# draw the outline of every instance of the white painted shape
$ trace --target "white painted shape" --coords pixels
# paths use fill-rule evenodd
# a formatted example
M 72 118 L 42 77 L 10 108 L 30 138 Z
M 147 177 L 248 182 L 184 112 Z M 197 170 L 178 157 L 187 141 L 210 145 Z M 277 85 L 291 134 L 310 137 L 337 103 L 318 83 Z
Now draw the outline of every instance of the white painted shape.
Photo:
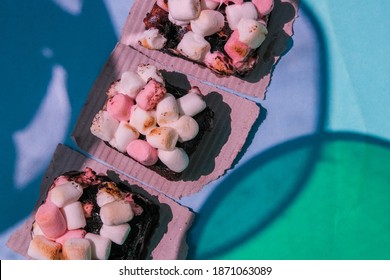
M 73 15 L 78 15 L 81 13 L 82 9 L 83 1 L 81 0 L 51 0 L 59 6 L 64 10 L 69 13 Z

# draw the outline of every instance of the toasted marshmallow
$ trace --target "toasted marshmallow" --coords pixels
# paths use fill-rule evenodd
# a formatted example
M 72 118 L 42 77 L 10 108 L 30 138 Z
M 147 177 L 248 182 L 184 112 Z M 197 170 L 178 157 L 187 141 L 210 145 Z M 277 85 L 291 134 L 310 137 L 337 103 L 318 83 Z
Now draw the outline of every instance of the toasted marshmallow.
M 197 87 L 192 87 L 187 94 L 177 99 L 177 101 L 179 109 L 181 115 L 185 115 L 194 116 L 202 111 L 207 107 L 206 103 L 203 99 L 202 95 Z
M 167 12 L 168 12 L 168 0 L 157 0 L 156 3 L 158 6 Z
M 190 20 L 184 21 L 174 19 L 171 15 L 172 14 L 168 14 L 168 18 L 170 22 L 176 25 L 181 26 L 186 26 L 190 24 Z
M 226 55 L 219 51 L 216 51 L 211 53 L 212 52 L 207 53 L 205 57 L 204 62 L 208 67 L 213 69 L 217 72 L 228 74 L 233 74 L 232 69 L 229 63 L 229 59 Z
M 226 7 L 226 16 L 229 26 L 233 31 L 237 28 L 238 24 L 242 18 L 245 18 L 257 20 L 258 19 L 258 15 L 257 10 L 255 6 L 252 2 L 246 2 L 242 4 L 238 4 L 230 5 Z
M 137 71 L 138 75 L 144 80 L 145 84 L 151 79 L 153 79 L 158 82 L 164 85 L 165 85 L 165 83 L 164 79 L 159 70 L 158 70 L 156 66 L 148 64 L 140 64 L 139 66 L 138 64 Z
M 155 111 L 146 111 L 141 108 L 137 105 L 136 105 L 132 107 L 130 120 L 129 124 L 133 127 L 137 129 L 141 134 L 146 135 L 149 131 L 155 127 L 156 127 L 156 122 Z
M 104 182 L 104 187 L 100 188 L 99 189 L 96 195 L 96 201 L 99 207 L 103 207 L 104 205 L 112 202 L 118 200 L 122 199 L 122 195 L 119 189 L 116 185 L 115 183 L 109 182 Z
M 80 201 L 75 202 L 67 205 L 62 208 L 66 221 L 68 230 L 72 230 L 85 227 L 86 225 L 86 221 L 82 205 Z
M 49 240 L 43 236 L 39 235 L 40 236 L 35 236 L 30 242 L 27 253 L 31 258 L 39 260 L 54 260 L 59 259 L 59 255 L 61 248 L 61 244 L 57 243 L 53 241 Z
M 189 32 L 185 33 L 182 39 L 179 43 L 177 47 L 177 49 L 180 53 L 189 58 L 196 61 L 203 61 L 206 54 L 210 51 L 211 47 L 208 41 L 203 38 L 202 36 L 191 31 L 187 31 Z
M 167 39 L 160 33 L 158 29 L 154 28 L 149 29 L 145 30 L 139 38 L 139 44 L 140 44 L 144 47 L 153 50 L 157 50 L 162 49 L 167 41 Z
M 179 117 L 179 110 L 176 99 L 173 95 L 167 93 L 164 97 L 157 105 L 156 110 L 156 114 L 157 122 L 159 126 L 162 126 L 168 123 L 176 121 Z
M 122 94 L 119 93 L 109 98 L 107 102 L 107 111 L 110 115 L 110 116 L 119 121 L 125 121 L 129 120 L 131 107 L 134 105 L 134 101 L 129 96 Z
M 95 115 L 90 129 L 92 134 L 96 136 L 104 141 L 110 141 L 112 138 L 118 126 L 119 126 L 119 122 L 110 116 L 110 115 L 107 111 L 101 110 Z
M 100 210 L 100 216 L 103 223 L 103 224 L 110 225 L 117 225 L 125 223 L 129 221 L 133 218 L 134 215 L 131 206 L 127 201 L 121 200 L 120 201 L 116 201 L 103 205 Z
M 175 129 L 168 127 L 157 127 L 153 129 L 146 135 L 146 139 L 149 144 L 153 147 L 159 149 L 170 151 L 174 149 L 176 145 L 178 138 L 178 134 Z
M 131 142 L 129 144 L 127 148 L 127 152 L 129 156 L 133 158 L 133 159 L 146 166 L 150 166 L 154 164 L 158 161 L 157 150 L 150 145 L 147 141 L 138 139 Z
M 88 239 L 82 238 L 71 238 L 67 240 L 66 240 L 62 248 L 63 258 L 66 260 L 91 260 L 91 254 L 92 252 L 91 247 L 91 243 Z
M 113 226 L 109 226 L 104 224 L 103 225 L 100 230 L 100 235 L 109 239 L 116 244 L 121 245 L 124 243 L 127 237 L 130 232 L 130 226 L 127 222 L 123 224 Z
M 150 79 L 147 83 L 145 87 L 139 92 L 136 98 L 137 105 L 141 108 L 147 111 L 153 110 L 156 106 L 159 101 L 164 97 L 166 93 L 166 89 L 164 85 L 157 81 L 153 79 Z
M 187 167 L 189 163 L 189 159 L 188 156 L 184 150 L 180 148 L 175 148 L 174 150 L 170 151 L 158 150 L 158 156 L 161 161 L 171 170 L 175 172 L 181 172 Z
M 201 10 L 205 10 L 208 9 L 213 10 L 217 8 L 220 4 L 219 1 L 207 0 L 201 0 Z
M 191 140 L 196 137 L 199 131 L 199 126 L 197 122 L 191 117 L 187 115 L 183 115 L 176 121 L 168 124 L 166 125 L 174 129 L 175 129 L 178 134 L 179 138 L 178 139 L 179 142 L 183 142 Z
M 63 245 L 65 242 L 67 240 L 71 238 L 84 238 L 86 234 L 86 231 L 83 229 L 77 229 L 73 230 L 69 230 L 64 234 L 56 239 L 55 242 L 59 243 Z
M 249 53 L 250 49 L 248 45 L 244 43 L 239 40 L 239 35 L 238 30 L 235 30 L 231 35 L 225 45 L 224 48 L 225 51 L 232 60 L 233 64 L 235 64 L 242 61 L 246 59 L 246 58 Z
M 182 21 L 188 21 L 194 19 L 198 17 L 201 10 L 200 0 L 169 0 L 168 3 L 168 9 L 169 13 L 174 19 Z
M 36 213 L 35 218 L 36 222 L 39 226 L 46 237 L 50 239 L 55 239 L 65 233 L 67 228 L 65 218 L 58 207 L 50 201 L 47 201 L 39 207 Z
M 263 17 L 267 15 L 273 10 L 274 4 L 274 0 L 252 0 L 252 2 L 255 6 L 258 12 L 259 16 L 259 17 Z
M 263 42 L 265 40 L 266 36 L 268 33 L 267 29 L 263 24 L 256 20 L 250 19 L 241 19 L 239 23 L 237 28 L 239 35 L 239 40 L 249 46 L 250 48 L 255 49 L 259 47 Z
M 107 260 L 109 257 L 111 250 L 111 242 L 108 238 L 95 234 L 91 233 L 87 233 L 85 237 L 85 239 L 89 240 L 91 243 L 91 258 L 96 260 Z
M 191 28 L 193 32 L 202 36 L 209 36 L 220 31 L 221 31 L 224 26 L 224 18 L 223 14 L 217 11 L 213 10 L 204 10 L 200 13 L 199 17 L 191 21 Z
M 122 123 L 121 121 L 113 137 L 109 143 L 112 146 L 119 150 L 121 152 L 125 152 L 126 150 L 127 145 L 132 141 L 139 138 L 139 133 L 137 129 L 132 126 L 127 122 L 123 121 Z
M 51 202 L 60 208 L 63 207 L 68 204 L 78 201 L 78 199 L 82 196 L 83 192 L 83 188 L 78 184 L 75 182 L 71 181 L 65 183 L 61 185 L 59 185 L 50 190 L 49 195 Z
M 119 93 L 127 95 L 131 98 L 134 99 L 138 93 L 146 84 L 146 82 L 142 79 L 138 73 L 131 71 L 127 71 L 123 73 L 122 72 L 121 78 L 116 88 Z

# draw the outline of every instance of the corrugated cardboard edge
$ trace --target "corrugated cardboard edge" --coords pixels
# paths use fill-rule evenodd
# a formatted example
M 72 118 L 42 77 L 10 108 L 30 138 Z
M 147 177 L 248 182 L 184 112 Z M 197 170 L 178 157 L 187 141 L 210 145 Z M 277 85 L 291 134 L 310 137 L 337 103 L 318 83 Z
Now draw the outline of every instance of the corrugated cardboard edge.
M 153 235 L 151 240 L 148 254 L 153 259 L 164 260 L 185 259 L 187 255 L 186 233 L 193 221 L 194 215 L 189 209 L 180 205 L 168 197 L 121 174 L 115 173 L 102 164 L 92 159 L 87 158 L 81 154 L 60 144 L 57 148 L 41 183 L 40 194 L 33 212 L 26 222 L 12 234 L 7 243 L 8 247 L 18 253 L 27 257 L 27 251 L 31 238 L 31 228 L 36 210 L 39 206 L 45 200 L 48 189 L 55 178 L 65 172 L 72 170 L 84 170 L 87 166 L 99 173 L 108 174 L 109 177 L 116 177 L 122 181 L 132 185 L 136 185 L 136 190 L 147 196 L 150 199 L 160 204 L 160 223 Z
M 155 0 L 135 0 L 123 28 L 120 42 L 131 47 L 162 64 L 176 69 L 176 71 L 192 76 L 199 80 L 214 84 L 218 87 L 226 88 L 239 93 L 250 96 L 265 99 L 266 90 L 271 80 L 272 72 L 280 57 L 286 53 L 291 45 L 291 39 L 293 35 L 293 24 L 298 15 L 299 0 L 274 0 L 274 9 L 269 21 L 267 38 L 259 49 L 259 60 L 253 72 L 248 76 L 242 79 L 234 76 L 227 77 L 218 75 L 206 68 L 186 60 L 153 50 L 149 50 L 143 47 L 138 44 L 138 39 L 140 35 L 145 29 L 143 19 L 150 10 L 155 2 Z
M 208 183 L 222 176 L 232 165 L 235 158 L 241 150 L 252 127 L 259 115 L 259 106 L 255 103 L 244 98 L 223 91 L 214 87 L 203 84 L 198 81 L 179 74 L 172 68 L 164 66 L 157 62 L 122 44 L 118 44 L 112 53 L 108 61 L 93 86 L 78 120 L 72 135 L 77 145 L 86 152 L 136 179 L 149 185 L 172 197 L 179 198 L 199 191 Z M 206 102 L 215 114 L 213 129 L 203 137 L 195 153 L 190 156 L 190 164 L 183 174 L 183 180 L 177 181 L 170 181 L 121 153 L 109 147 L 90 132 L 90 126 L 95 115 L 103 106 L 107 98 L 106 92 L 112 82 L 120 78 L 122 71 L 135 70 L 140 63 L 150 63 L 164 71 L 163 75 L 168 78 L 169 82 L 180 87 L 184 85 L 198 86 L 205 96 Z

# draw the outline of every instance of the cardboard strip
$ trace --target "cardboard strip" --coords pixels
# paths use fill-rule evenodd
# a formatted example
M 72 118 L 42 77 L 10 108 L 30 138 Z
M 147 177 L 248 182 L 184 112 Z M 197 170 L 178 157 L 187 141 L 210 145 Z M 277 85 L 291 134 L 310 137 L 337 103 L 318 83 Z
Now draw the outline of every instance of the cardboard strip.
M 146 15 L 151 9 L 156 1 L 154 0 L 135 0 L 122 31 L 122 35 L 119 42 L 130 46 L 154 60 L 164 65 L 175 68 L 176 71 L 192 76 L 201 81 L 205 81 L 220 87 L 226 88 L 245 95 L 265 99 L 266 90 L 270 82 L 273 69 L 281 56 L 285 54 L 291 44 L 291 38 L 293 34 L 293 24 L 298 15 L 299 0 L 274 0 L 274 9 L 270 17 L 268 25 L 268 34 L 266 39 L 258 51 L 259 59 L 255 68 L 248 77 L 243 78 L 222 76 L 215 73 L 207 68 L 180 58 L 176 57 L 154 50 L 149 50 L 139 45 L 138 40 L 139 37 L 145 29 L 143 20 Z
M 148 249 L 148 255 L 153 259 L 165 260 L 182 259 L 186 258 L 188 248 L 185 242 L 186 238 L 186 232 L 191 225 L 194 215 L 186 208 L 180 205 L 164 195 L 125 176 L 107 168 L 106 166 L 60 144 L 56 150 L 49 166 L 43 178 L 40 189 L 40 194 L 33 212 L 26 222 L 16 231 L 11 236 L 6 245 L 16 252 L 27 257 L 27 251 L 31 238 L 31 227 L 34 220 L 35 213 L 38 208 L 46 198 L 47 192 L 54 179 L 67 171 L 76 170 L 84 171 L 85 167 L 89 167 L 98 173 L 106 174 L 113 180 L 120 180 L 131 187 L 130 188 L 145 196 L 152 201 L 160 206 L 160 222 L 151 239 Z
M 141 54 L 133 49 L 122 44 L 118 44 L 94 84 L 74 130 L 72 136 L 79 147 L 95 157 L 133 177 L 153 187 L 170 196 L 178 198 L 197 192 L 205 185 L 223 175 L 227 169 L 231 168 L 234 160 L 241 150 L 252 127 L 259 114 L 259 106 L 255 103 L 248 100 L 201 83 L 176 72 L 172 68 L 164 66 Z M 203 136 L 196 151 L 190 157 L 190 164 L 182 174 L 179 181 L 170 181 L 127 156 L 111 148 L 91 133 L 90 128 L 93 119 L 96 114 L 103 106 L 107 97 L 106 92 L 112 82 L 120 78 L 122 72 L 130 70 L 135 71 L 140 63 L 150 63 L 160 69 L 166 79 L 175 86 L 188 89 L 189 86 L 198 86 L 205 97 L 206 103 L 214 112 L 214 122 L 212 130 Z

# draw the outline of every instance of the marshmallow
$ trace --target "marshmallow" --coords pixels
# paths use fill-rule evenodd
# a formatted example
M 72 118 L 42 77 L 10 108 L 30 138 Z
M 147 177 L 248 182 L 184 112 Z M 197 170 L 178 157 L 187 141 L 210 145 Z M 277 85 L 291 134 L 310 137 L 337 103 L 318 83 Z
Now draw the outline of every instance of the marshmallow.
M 168 3 L 168 9 L 169 13 L 174 19 L 182 21 L 188 21 L 194 19 L 198 17 L 201 10 L 200 0 L 169 0 Z
M 87 233 L 85 237 L 85 239 L 89 240 L 91 243 L 91 258 L 94 259 L 103 260 L 107 260 L 109 257 L 111 250 L 111 242 L 109 239 L 96 234 L 91 233 Z
M 35 236 L 30 242 L 27 253 L 31 258 L 39 260 L 54 260 L 59 259 L 59 255 L 61 248 L 61 244 L 57 243 L 53 241 L 49 240 L 43 236 L 39 235 L 40 236 Z
M 220 4 L 219 5 L 219 1 L 207 0 L 201 0 L 201 10 L 205 10 L 208 9 L 213 10 L 217 8 Z
M 146 166 L 150 166 L 156 163 L 158 159 L 157 152 L 158 151 L 149 144 L 149 143 L 144 140 L 138 140 L 140 139 L 130 142 L 127 148 L 127 152 L 129 156 L 133 158 L 135 160 Z
M 137 68 L 137 74 L 144 80 L 145 84 L 151 79 L 153 79 L 162 84 L 165 85 L 165 83 L 164 79 L 159 70 L 158 70 L 156 66 L 148 64 L 139 64 Z
M 188 156 L 184 150 L 180 148 L 175 148 L 174 150 L 170 151 L 158 150 L 158 156 L 161 161 L 171 170 L 175 172 L 181 172 L 187 167 L 189 163 L 189 159 Z
M 249 53 L 250 49 L 248 45 L 244 43 L 239 40 L 239 34 L 237 30 L 235 30 L 231 35 L 225 45 L 224 48 L 225 51 L 232 60 L 233 64 L 235 64 L 242 61 L 246 58 Z
M 179 138 L 178 139 L 179 142 L 183 142 L 191 140 L 196 137 L 199 131 L 199 126 L 197 122 L 191 117 L 187 115 L 183 115 L 176 121 L 168 124 L 166 125 L 174 129 L 175 129 L 178 134 Z
M 74 230 L 70 230 L 68 231 L 64 234 L 56 239 L 55 242 L 59 243 L 63 245 L 65 242 L 67 240 L 71 238 L 84 238 L 86 234 L 86 231 L 83 229 L 76 229 Z
M 146 135 L 152 128 L 156 127 L 156 122 L 155 111 L 146 111 L 141 108 L 137 105 L 136 105 L 132 107 L 130 120 L 129 124 L 133 127 L 137 129 L 141 134 Z
M 127 201 L 121 200 L 120 201 L 116 201 L 103 205 L 100 210 L 100 216 L 103 223 L 103 224 L 110 225 L 117 225 L 128 222 L 132 219 L 134 215 L 131 206 Z
M 107 102 L 107 111 L 110 115 L 110 116 L 119 121 L 125 121 L 129 120 L 130 116 L 130 110 L 133 105 L 134 105 L 134 101 L 129 96 L 122 94 L 117 94 L 109 98 Z
M 86 225 L 86 221 L 82 205 L 80 201 L 75 202 L 67 205 L 62 208 L 66 221 L 68 230 L 72 230 L 80 228 L 84 228 Z
M 58 207 L 60 208 L 65 206 L 66 205 L 77 201 L 81 197 L 83 193 L 83 189 L 80 185 L 75 182 L 70 181 L 60 185 L 58 185 L 49 191 L 49 193 L 50 201 Z
M 136 98 L 137 105 L 141 108 L 147 111 L 153 110 L 156 106 L 159 101 L 163 98 L 166 93 L 166 89 L 163 84 L 160 83 L 153 79 L 150 79 L 147 83 L 145 87 L 139 92 Z
M 189 32 L 185 33 L 182 39 L 179 43 L 177 47 L 177 49 L 180 53 L 189 58 L 196 61 L 203 61 L 205 55 L 209 52 L 211 48 L 210 43 L 206 40 L 202 36 L 191 31 L 187 31 Z
M 187 94 L 177 99 L 177 102 L 179 109 L 181 115 L 185 115 L 194 116 L 202 111 L 207 107 L 206 103 L 203 99 L 202 95 L 197 87 L 192 87 Z
M 221 52 L 217 51 L 216 51 L 212 53 L 211 52 L 207 53 L 205 57 L 204 62 L 208 67 L 213 69 L 217 72 L 224 74 L 232 74 L 232 70 L 228 60 L 229 60 L 227 56 Z
M 242 4 L 241 5 L 237 4 L 227 6 L 226 9 L 226 18 L 228 22 L 230 29 L 234 30 L 236 29 L 238 24 L 242 18 L 245 18 L 257 20 L 258 19 L 258 15 L 257 10 L 255 6 L 252 2 L 246 2 Z
M 127 222 L 123 224 L 113 226 L 109 226 L 104 224 L 103 225 L 100 230 L 100 235 L 109 239 L 116 244 L 121 245 L 124 243 L 127 237 L 130 232 L 130 226 Z
M 36 213 L 35 218 L 36 222 L 39 226 L 46 237 L 50 239 L 54 239 L 62 235 L 66 232 L 67 227 L 66 226 L 66 221 L 63 215 L 58 207 L 54 204 L 49 201 L 47 201 L 39 207 Z
M 146 139 L 149 144 L 153 147 L 159 149 L 171 151 L 175 148 L 178 138 L 178 134 L 175 129 L 168 127 L 157 127 L 153 129 L 146 135 Z
M 145 30 L 139 38 L 139 44 L 146 48 L 153 50 L 157 50 L 162 49 L 167 41 L 167 39 L 160 33 L 158 29 L 154 28 L 149 29 Z
M 66 240 L 62 248 L 63 258 L 66 260 L 91 260 L 91 254 L 92 252 L 91 247 L 91 243 L 88 239 L 80 238 L 71 238 L 67 240 Z
M 126 150 L 127 145 L 132 141 L 139 138 L 139 133 L 137 129 L 132 126 L 127 122 L 121 121 L 113 137 L 109 143 L 112 146 L 119 150 L 120 152 L 124 153 Z
M 251 19 L 241 19 L 237 27 L 237 28 L 239 35 L 239 40 L 249 46 L 250 48 L 255 49 L 259 47 L 263 42 L 265 39 L 268 32 L 265 26 L 258 21 Z
M 173 95 L 169 94 L 166 94 L 162 100 L 157 104 L 156 111 L 156 116 L 158 125 L 162 126 L 170 122 L 176 121 L 179 117 L 179 111 L 176 99 Z
M 199 17 L 191 21 L 191 28 L 193 32 L 202 36 L 209 36 L 222 30 L 224 26 L 224 18 L 223 14 L 217 11 L 213 10 L 204 10 L 200 13 Z
M 131 71 L 127 71 L 123 73 L 122 72 L 121 78 L 116 88 L 118 92 L 129 96 L 130 98 L 135 99 L 135 98 L 138 93 L 146 84 L 146 82 L 135 72 Z
M 267 15 L 273 10 L 274 4 L 274 0 L 252 0 L 252 2 L 255 6 L 259 15 L 259 17 L 263 17 Z
M 100 188 L 102 189 L 99 189 L 96 195 L 96 200 L 99 207 L 101 207 L 116 200 L 116 199 L 112 194 L 112 193 L 105 188 Z
M 110 115 L 107 111 L 101 110 L 95 115 L 95 116 L 92 122 L 91 128 L 90 129 L 92 134 L 96 136 L 104 141 L 110 141 L 112 138 L 116 130 L 119 125 L 119 122 L 110 116 Z
M 167 12 L 168 12 L 168 0 L 157 0 L 156 4 L 161 8 Z
M 42 230 L 36 222 L 35 221 L 32 225 L 32 237 L 34 237 L 38 235 L 44 235 L 43 231 Z
M 182 26 L 186 26 L 190 24 L 190 23 L 189 19 L 188 21 L 183 21 L 174 19 L 171 15 L 172 14 L 168 14 L 168 17 L 169 21 L 175 25 Z

